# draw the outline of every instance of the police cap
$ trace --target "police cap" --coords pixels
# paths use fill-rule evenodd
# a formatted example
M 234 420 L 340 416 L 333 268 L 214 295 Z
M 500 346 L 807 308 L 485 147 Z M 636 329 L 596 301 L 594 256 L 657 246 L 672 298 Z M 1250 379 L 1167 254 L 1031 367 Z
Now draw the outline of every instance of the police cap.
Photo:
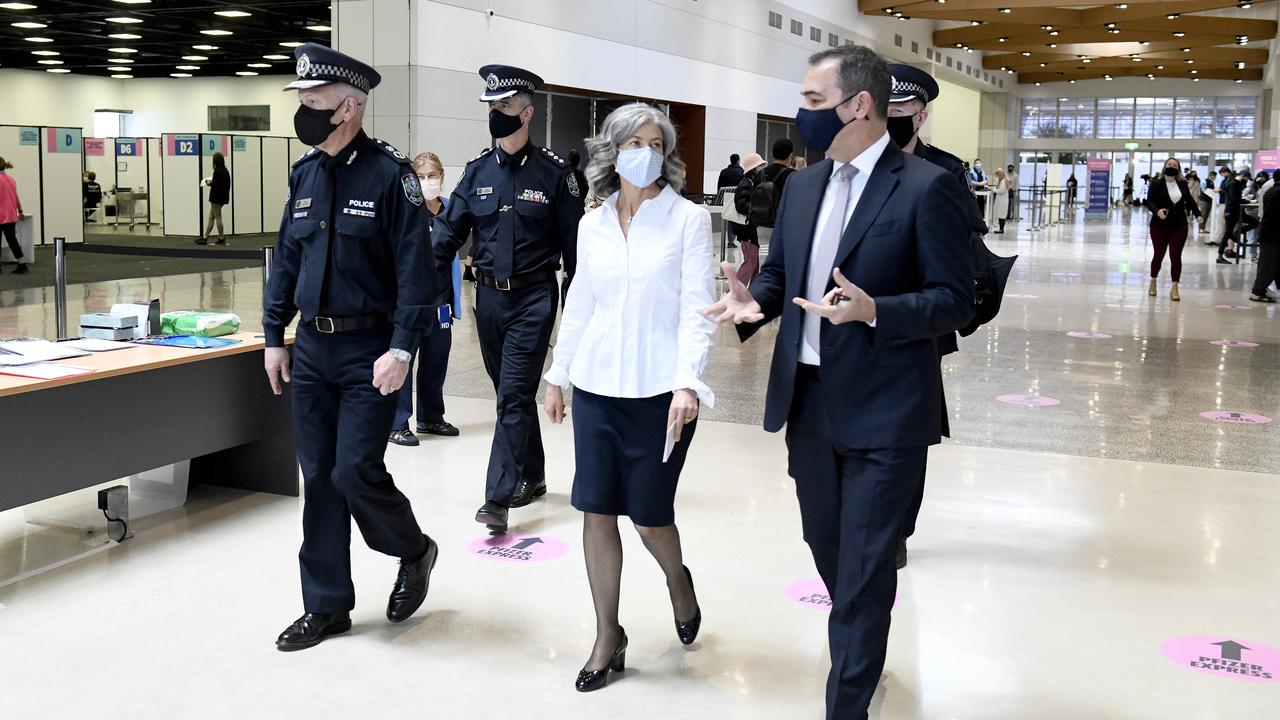
M 932 76 L 920 69 L 913 66 L 902 64 L 889 64 L 889 69 L 893 78 L 890 101 L 896 103 L 919 99 L 926 105 L 936 99 L 939 94 L 939 86 Z
M 541 88 L 544 84 L 542 78 L 532 72 L 516 67 L 496 64 L 483 66 L 479 71 L 479 75 L 485 79 L 485 91 L 479 98 L 481 102 L 489 102 L 506 98 L 521 92 L 531 93 Z
M 286 86 L 284 90 L 299 90 L 315 88 L 334 83 L 345 83 L 367 93 L 377 86 L 381 80 L 380 74 L 368 65 L 333 49 L 316 43 L 306 43 L 295 49 L 297 79 Z

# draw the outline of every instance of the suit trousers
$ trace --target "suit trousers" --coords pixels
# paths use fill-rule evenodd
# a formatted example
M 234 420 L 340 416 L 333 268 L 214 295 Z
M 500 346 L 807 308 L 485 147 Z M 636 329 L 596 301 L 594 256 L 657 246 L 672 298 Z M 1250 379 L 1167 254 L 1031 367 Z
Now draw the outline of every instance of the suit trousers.
M 445 410 L 443 390 L 452 342 L 452 328 L 441 328 L 437 323 L 430 334 L 423 338 L 415 364 L 411 362 L 410 372 L 399 392 L 393 430 L 409 430 L 409 419 L 414 414 L 413 389 L 417 385 L 417 425 L 438 424 L 443 423 Z
M 385 468 L 384 455 L 396 405 L 396 394 L 384 395 L 372 385 L 374 363 L 390 346 L 391 328 L 325 335 L 300 323 L 294 348 L 293 375 L 293 411 L 298 458 L 304 479 L 303 542 L 299 556 L 305 611 L 317 613 L 343 613 L 354 608 L 355 594 L 350 572 L 350 525 L 353 517 L 370 549 L 398 558 L 414 558 L 423 552 L 425 540 L 408 501 Z
M 1251 293 L 1256 296 L 1264 296 L 1268 294 L 1269 287 L 1277 280 L 1277 276 L 1280 271 L 1280 243 L 1274 242 L 1260 242 L 1260 254 L 1255 279 Z
M 560 292 L 553 279 L 546 284 L 508 291 L 478 285 L 475 316 L 483 361 L 497 394 L 497 420 L 487 472 L 486 500 L 506 506 L 521 480 L 540 482 L 545 478 L 545 458 L 537 412 L 536 397 L 555 320 Z
M 829 625 L 829 642 L 832 666 L 826 686 L 827 720 L 859 720 L 865 717 L 882 673 L 897 582 L 895 552 L 924 469 L 927 447 L 856 449 L 842 447 L 835 442 L 820 379 L 801 369 L 786 432 L 790 475 L 795 479 L 804 536 L 833 601 Z

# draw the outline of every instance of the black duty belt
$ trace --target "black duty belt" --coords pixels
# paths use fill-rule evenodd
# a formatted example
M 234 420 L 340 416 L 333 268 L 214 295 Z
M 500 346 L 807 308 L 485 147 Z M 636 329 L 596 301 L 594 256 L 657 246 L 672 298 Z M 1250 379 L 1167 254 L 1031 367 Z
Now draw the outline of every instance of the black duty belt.
M 821 382 L 821 376 L 820 367 L 815 365 L 811 365 L 804 363 L 798 363 L 797 368 L 797 378 L 812 382 Z
M 556 275 L 555 271 L 547 270 L 518 276 L 502 281 L 487 273 L 476 272 L 477 283 L 501 291 L 511 291 L 554 282 Z
M 322 334 L 342 333 L 376 328 L 391 323 L 390 318 L 385 313 L 359 316 L 337 317 L 317 316 L 304 324 Z

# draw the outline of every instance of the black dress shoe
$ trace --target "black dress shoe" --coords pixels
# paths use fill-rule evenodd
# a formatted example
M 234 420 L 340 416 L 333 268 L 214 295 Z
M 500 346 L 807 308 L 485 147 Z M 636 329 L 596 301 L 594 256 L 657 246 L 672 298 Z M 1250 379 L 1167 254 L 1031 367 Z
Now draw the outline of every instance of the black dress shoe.
M 328 637 L 348 632 L 351 628 L 352 624 L 348 613 L 334 614 L 309 613 L 306 613 L 280 634 L 276 642 L 278 650 L 288 652 L 314 647 Z
M 906 567 L 908 562 L 908 553 L 906 543 L 906 539 L 902 538 L 899 542 L 896 554 L 896 568 L 900 570 Z
M 695 641 L 699 632 L 702 618 L 700 606 L 697 606 L 695 616 L 690 620 L 686 622 L 682 622 L 677 619 L 675 621 L 675 625 L 678 636 L 683 645 L 690 645 Z M 691 591 L 694 592 L 696 604 L 696 593 L 691 574 L 686 565 L 683 569 L 689 582 Z
M 605 687 L 608 683 L 611 672 L 623 672 L 625 668 L 625 657 L 628 645 L 628 639 L 624 629 L 620 627 L 621 637 L 618 645 L 613 654 L 608 665 L 601 670 L 589 671 L 585 669 L 581 670 L 575 683 L 576 689 L 580 692 L 591 692 Z
M 28 264 L 24 263 L 18 263 L 12 274 L 25 274 L 29 272 Z
M 543 496 L 547 493 L 547 489 L 545 479 L 534 481 L 525 479 L 521 481 L 511 499 L 510 508 L 518 508 L 527 506 L 535 499 Z
M 447 422 L 437 423 L 417 424 L 416 429 L 418 433 L 447 437 L 456 437 L 460 435 L 460 431 L 454 426 Z
M 194 240 L 195 244 L 201 245 L 205 245 L 209 244 L 207 238 L 198 238 Z
M 397 445 L 413 447 L 419 446 L 420 442 L 418 438 L 406 428 L 402 429 L 394 430 L 390 433 L 389 442 Z
M 1231 264 L 1230 261 L 1221 256 L 1216 259 L 1217 264 Z
M 409 618 L 423 604 L 428 592 L 430 575 L 438 558 L 438 545 L 430 538 L 424 535 L 427 545 L 425 553 L 416 560 L 401 560 L 397 579 L 389 598 L 387 609 L 387 618 L 392 622 L 400 622 Z
M 489 530 L 502 533 L 506 532 L 508 527 L 508 519 L 509 509 L 489 500 L 477 512 L 475 518 L 476 522 L 486 525 Z

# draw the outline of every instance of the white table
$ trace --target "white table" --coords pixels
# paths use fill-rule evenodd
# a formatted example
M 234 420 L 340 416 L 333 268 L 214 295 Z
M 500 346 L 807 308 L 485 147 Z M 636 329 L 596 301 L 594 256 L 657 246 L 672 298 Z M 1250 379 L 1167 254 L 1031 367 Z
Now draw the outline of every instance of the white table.
M 16 233 L 19 244 L 22 249 L 25 261 L 30 264 L 34 264 L 35 260 L 33 249 L 34 245 L 34 220 L 32 216 L 28 215 L 16 223 Z M 7 242 L 0 241 L 0 262 L 10 263 L 17 262 L 9 250 Z

